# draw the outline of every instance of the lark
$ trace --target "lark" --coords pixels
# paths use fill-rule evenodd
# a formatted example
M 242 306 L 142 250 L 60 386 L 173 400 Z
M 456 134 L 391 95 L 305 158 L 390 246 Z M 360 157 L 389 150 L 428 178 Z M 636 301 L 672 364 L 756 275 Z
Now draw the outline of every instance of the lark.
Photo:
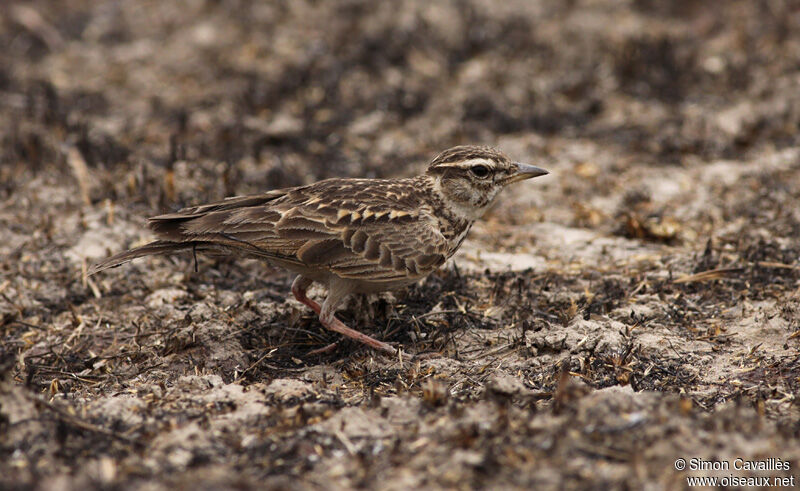
M 460 247 L 474 222 L 482 217 L 505 187 L 516 182 L 548 174 L 545 169 L 513 161 L 498 149 L 481 146 L 459 146 L 444 151 L 433 159 L 424 174 L 411 178 L 380 179 L 334 178 L 303 186 L 270 191 L 256 195 L 231 197 L 219 202 L 181 209 L 177 212 L 149 218 L 149 226 L 159 240 L 115 255 L 89 269 L 91 275 L 143 256 L 167 254 L 185 250 L 254 257 L 296 273 L 291 289 L 295 298 L 313 310 L 324 327 L 387 353 L 396 353 L 395 347 L 348 327 L 334 315 L 337 309 L 350 294 L 378 292 L 400 288 L 419 281 L 444 264 Z M 307 290 L 314 281 L 327 287 L 327 296 L 321 306 L 307 296 Z

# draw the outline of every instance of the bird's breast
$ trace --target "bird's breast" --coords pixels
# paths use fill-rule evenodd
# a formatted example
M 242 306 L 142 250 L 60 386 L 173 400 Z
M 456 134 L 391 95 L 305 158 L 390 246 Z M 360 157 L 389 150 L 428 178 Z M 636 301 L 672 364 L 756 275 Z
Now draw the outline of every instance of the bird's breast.
M 449 241 L 450 243 L 448 258 L 452 256 L 458 249 L 462 244 L 469 232 L 471 228 L 473 222 L 469 222 L 464 226 L 454 235 L 453 239 Z
M 474 221 L 451 217 L 451 220 L 445 220 L 442 227 L 442 233 L 447 241 L 448 245 L 448 258 L 454 254 L 461 245 L 468 234 Z

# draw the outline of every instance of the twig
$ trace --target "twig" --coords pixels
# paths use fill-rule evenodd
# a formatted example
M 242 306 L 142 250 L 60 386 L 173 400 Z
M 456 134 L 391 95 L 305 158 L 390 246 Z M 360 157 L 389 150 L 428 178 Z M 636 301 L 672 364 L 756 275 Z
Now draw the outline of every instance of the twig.
M 412 316 L 412 318 L 417 319 L 422 319 L 431 316 L 439 314 L 447 314 L 458 313 L 462 312 L 460 310 L 452 309 L 453 310 L 448 310 L 434 311 L 423 314 L 416 316 Z
M 43 408 L 51 411 L 57 415 L 61 421 L 81 429 L 95 433 L 104 435 L 114 439 L 122 441 L 129 444 L 136 445 L 141 444 L 136 439 L 119 434 L 105 428 L 90 423 L 70 414 L 66 411 L 56 405 L 32 395 L 27 396 L 37 405 Z
M 726 340 L 735 336 L 736 336 L 736 333 L 732 333 L 728 334 L 707 335 L 694 338 L 695 341 L 703 341 Z
M 241 378 L 246 373 L 262 362 L 264 360 L 267 358 L 272 356 L 278 348 L 274 348 L 266 353 L 262 356 L 255 362 L 253 363 L 246 369 L 238 375 L 237 379 Z
M 341 431 L 337 430 L 334 434 L 339 440 L 343 445 L 347 451 L 351 456 L 356 454 L 357 450 L 353 444 L 347 436 Z

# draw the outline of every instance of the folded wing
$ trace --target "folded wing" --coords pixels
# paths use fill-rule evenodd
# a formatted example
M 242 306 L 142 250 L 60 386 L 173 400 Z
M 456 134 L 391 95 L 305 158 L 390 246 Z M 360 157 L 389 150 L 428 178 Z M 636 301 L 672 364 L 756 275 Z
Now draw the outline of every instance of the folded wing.
M 326 269 L 340 277 L 381 282 L 421 278 L 445 262 L 447 255 L 447 242 L 430 212 L 392 199 L 399 183 L 388 184 L 391 188 L 368 187 L 371 196 L 349 193 L 338 179 L 310 186 L 270 192 L 261 195 L 230 198 L 216 203 L 183 209 L 177 212 L 151 218 L 149 224 L 160 240 L 146 246 L 119 254 L 93 267 L 91 273 L 116 266 L 136 257 L 173 252 L 186 249 L 227 253 L 241 253 L 266 259 L 273 259 L 288 267 Z M 334 189 L 316 189 L 321 186 L 330 186 Z

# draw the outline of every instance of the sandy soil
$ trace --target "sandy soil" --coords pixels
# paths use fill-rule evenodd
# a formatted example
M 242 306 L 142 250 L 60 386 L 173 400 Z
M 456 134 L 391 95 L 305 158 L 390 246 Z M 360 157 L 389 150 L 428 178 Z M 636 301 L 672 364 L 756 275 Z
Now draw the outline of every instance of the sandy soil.
M 31 1 L 0 5 L 0 309 L 0 487 L 7 489 L 438 488 L 683 488 L 689 475 L 793 477 L 800 481 L 800 354 L 800 9 L 791 1 L 670 2 L 601 0 L 562 2 L 488 0 L 372 2 L 129 1 Z M 307 353 L 338 339 L 288 294 L 291 276 L 254 261 L 199 257 L 197 273 L 191 257 L 148 258 L 85 281 L 81 273 L 94 259 L 149 240 L 144 217 L 192 204 L 337 176 L 405 176 L 419 172 L 436 152 L 462 142 L 495 144 L 515 158 L 549 168 L 552 174 L 509 190 L 445 268 L 407 291 L 355 301 L 339 314 L 344 321 L 401 346 L 405 356 L 392 359 L 347 341 L 325 356 Z M 735 459 L 788 461 L 789 470 L 693 472 L 675 470 L 676 458 L 729 461 Z

